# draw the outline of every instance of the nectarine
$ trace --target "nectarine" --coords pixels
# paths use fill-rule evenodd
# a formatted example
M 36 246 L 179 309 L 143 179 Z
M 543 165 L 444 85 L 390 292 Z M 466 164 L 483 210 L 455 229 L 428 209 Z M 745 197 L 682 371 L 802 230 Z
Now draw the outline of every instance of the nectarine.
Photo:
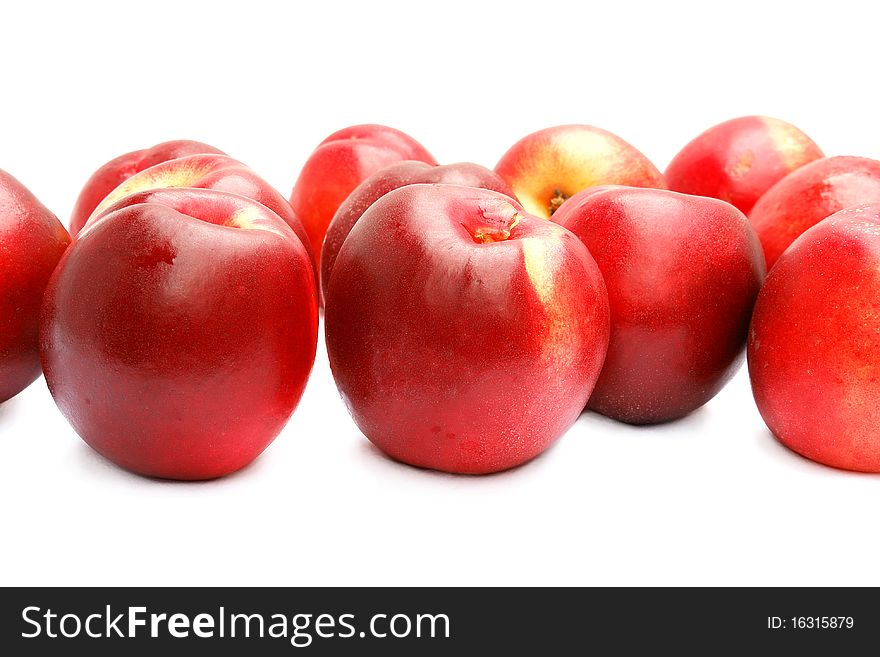
M 388 165 L 403 160 L 417 160 L 433 165 L 437 162 L 422 145 L 405 133 L 385 126 L 367 124 L 352 126 L 335 132 L 322 141 L 308 159 L 300 173 L 290 197 L 290 204 L 303 223 L 319 266 L 320 255 L 325 232 L 337 209 L 352 191 L 366 178 Z
M 771 431 L 781 443 L 806 457 L 834 467 L 867 472 L 880 472 L 880 203 L 842 210 L 804 232 L 776 261 L 758 298 L 749 334 L 748 361 L 752 387 L 759 410 Z
M 768 269 L 772 267 L 778 258 L 799 235 L 809 228 L 837 211 L 856 205 L 880 202 L 880 161 L 861 157 L 837 156 L 817 160 L 803 166 L 784 177 L 762 196 L 755 205 L 749 217 L 761 241 Z
M 548 218 L 571 196 L 589 187 L 614 184 L 641 187 L 665 188 L 663 177 L 653 164 L 639 151 L 619 137 L 607 131 L 589 125 L 563 125 L 538 131 L 525 137 L 511 147 L 496 165 L 495 170 L 507 183 L 528 212 L 540 217 Z
M 672 160 L 664 175 L 670 190 L 726 200 L 747 215 L 758 199 L 773 185 L 790 172 L 812 161 L 823 157 L 822 151 L 805 133 L 787 122 L 764 116 L 746 116 L 727 121 L 706 130 L 685 146 Z
M 357 425 L 370 441 L 393 458 L 413 465 L 457 473 L 489 473 L 516 466 L 540 454 L 576 420 L 585 405 L 600 370 L 608 341 L 608 302 L 600 272 L 584 245 L 567 229 L 528 214 L 518 202 L 500 193 L 458 186 L 414 184 L 391 191 L 370 206 L 348 235 L 336 258 L 326 297 L 325 331 L 328 354 L 334 379 Z
M 635 424 L 656 423 L 680 418 L 706 403 L 724 386 L 741 362 L 752 308 L 765 273 L 760 244 L 746 217 L 734 207 L 719 200 L 659 190 L 614 186 L 589 189 L 571 198 L 553 215 L 553 221 L 569 229 L 583 241 L 598 264 L 607 287 L 610 307 L 611 333 L 607 356 L 588 407 L 612 418 Z
M 125 196 L 85 227 L 60 263 L 47 288 L 41 322 L 41 354 L 46 380 L 57 405 L 86 443 L 118 465 L 141 474 L 174 479 L 207 479 L 231 473 L 255 459 L 281 430 L 300 399 L 314 360 L 317 334 L 317 301 L 310 262 L 304 246 L 283 219 L 263 205 L 239 195 L 204 189 L 158 189 Z
M 38 320 L 43 294 L 49 278 L 70 242 L 69 235 L 57 218 L 38 199 L 10 174 L 0 170 L 0 403 L 22 391 L 40 375 L 40 367 L 38 345 Z

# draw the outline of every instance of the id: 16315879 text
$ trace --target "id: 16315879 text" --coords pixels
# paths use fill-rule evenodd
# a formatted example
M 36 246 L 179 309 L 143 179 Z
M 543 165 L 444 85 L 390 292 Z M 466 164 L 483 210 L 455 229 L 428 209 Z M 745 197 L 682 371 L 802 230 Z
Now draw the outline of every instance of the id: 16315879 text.
M 793 616 L 789 617 L 767 616 L 767 629 L 828 629 L 832 630 L 837 629 L 853 629 L 854 625 L 854 618 L 850 616 Z

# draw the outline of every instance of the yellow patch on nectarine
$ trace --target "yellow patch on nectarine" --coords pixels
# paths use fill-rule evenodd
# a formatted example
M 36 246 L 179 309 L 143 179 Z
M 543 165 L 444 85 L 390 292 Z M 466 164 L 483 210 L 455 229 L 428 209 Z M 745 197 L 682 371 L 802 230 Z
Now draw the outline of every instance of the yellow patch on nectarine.
M 769 137 L 787 170 L 793 170 L 816 158 L 804 155 L 812 152 L 810 139 L 796 127 L 783 121 L 769 117 L 761 117 L 767 129 Z
M 754 152 L 751 150 L 747 150 L 742 152 L 734 165 L 730 170 L 731 175 L 734 177 L 743 177 L 750 171 L 754 162 Z
M 558 262 L 553 251 L 548 250 L 548 240 L 525 237 L 520 240 L 525 269 L 537 297 L 544 310 L 546 319 L 545 332 L 543 336 L 543 354 L 547 359 L 562 365 L 570 359 L 572 353 L 569 342 L 569 333 L 566 329 L 566 323 L 559 302 L 554 292 L 554 278 Z M 550 239 L 550 244 L 556 241 Z
M 228 226 L 248 230 L 263 230 L 275 233 L 284 236 L 281 230 L 270 222 L 266 221 L 266 216 L 261 210 L 253 207 L 246 206 L 235 211 L 225 223 Z
M 171 161 L 171 166 L 162 164 L 145 170 L 129 178 L 109 193 L 91 215 L 95 217 L 117 201 L 131 194 L 152 189 L 190 187 L 199 181 L 214 168 L 214 164 L 201 162 L 196 163 L 183 160 Z

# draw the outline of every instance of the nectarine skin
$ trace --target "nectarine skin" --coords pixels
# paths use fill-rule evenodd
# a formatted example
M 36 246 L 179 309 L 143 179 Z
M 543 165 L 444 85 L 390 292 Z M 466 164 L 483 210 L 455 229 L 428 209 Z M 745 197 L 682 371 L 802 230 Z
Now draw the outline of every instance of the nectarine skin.
M 459 163 L 437 166 L 417 161 L 403 161 L 384 168 L 369 177 L 356 188 L 339 207 L 326 232 L 321 255 L 321 288 L 326 289 L 332 269 L 340 247 L 356 222 L 373 203 L 386 193 L 409 184 L 426 183 L 439 183 L 487 189 L 513 197 L 513 193 L 505 181 L 492 171 L 480 165 L 471 163 Z
M 602 129 L 586 125 L 563 125 L 538 131 L 525 137 L 511 147 L 502 157 L 494 169 L 510 186 L 516 196 L 529 213 L 548 219 L 566 199 L 587 188 L 602 185 L 625 185 L 639 187 L 665 188 L 666 184 L 657 168 L 637 149 L 619 137 Z
M 352 417 L 369 440 L 393 458 L 412 465 L 455 473 L 481 474 L 512 468 L 540 454 L 579 417 L 602 365 L 608 338 L 608 307 L 604 284 L 593 259 L 575 236 L 555 224 L 527 214 L 519 203 L 504 195 L 485 190 L 448 185 L 415 184 L 393 190 L 374 203 L 357 222 L 339 252 L 327 292 L 325 318 L 326 343 L 333 376 Z
M 760 245 L 745 216 L 733 206 L 719 200 L 665 191 L 614 186 L 587 190 L 571 198 L 553 215 L 553 221 L 571 230 L 585 243 L 602 273 L 608 292 L 612 332 L 605 362 L 588 407 L 619 421 L 635 424 L 657 423 L 681 418 L 709 401 L 734 374 L 742 359 L 752 307 L 766 272 Z
M 131 176 L 107 194 L 92 213 L 92 217 L 97 217 L 110 206 L 129 194 L 156 188 L 194 188 L 209 189 L 237 194 L 261 203 L 283 219 L 294 231 L 305 246 L 310 259 L 314 259 L 305 229 L 289 204 L 280 193 L 244 164 L 228 156 L 211 154 L 198 154 L 161 162 Z M 313 266 L 313 270 L 317 276 L 317 269 Z
M 833 467 L 866 472 L 880 472 L 880 281 L 880 203 L 847 209 L 830 216 L 799 236 L 770 271 L 755 308 L 749 336 L 748 361 L 754 398 L 768 427 L 782 444 L 810 459 Z
M 224 154 L 212 146 L 200 142 L 188 140 L 175 140 L 158 144 L 150 148 L 133 151 L 117 157 L 100 167 L 89 179 L 84 186 L 75 204 L 70 223 L 70 233 L 74 236 L 80 231 L 94 210 L 107 195 L 120 184 L 138 172 L 162 162 L 190 155 L 210 153 L 215 154 Z
M 814 161 L 794 171 L 775 184 L 755 205 L 749 217 L 762 243 L 768 268 L 772 268 L 779 257 L 797 237 L 809 228 L 832 214 L 848 207 L 864 204 L 880 202 L 880 161 L 861 157 L 835 156 Z
M 820 149 L 802 130 L 784 121 L 766 116 L 746 116 L 727 121 L 706 130 L 689 143 L 673 158 L 664 175 L 670 190 L 696 195 L 707 196 L 727 201 L 748 215 L 759 198 L 777 182 L 793 170 L 825 156 Z
M 280 431 L 300 399 L 314 360 L 317 334 L 317 302 L 309 258 L 302 243 L 282 219 L 261 204 L 237 195 L 202 189 L 162 189 L 129 196 L 84 229 L 61 261 L 46 290 L 41 327 L 41 354 L 46 380 L 57 405 L 86 443 L 117 464 L 142 475 L 185 480 L 214 478 L 233 472 L 255 459 Z
M 403 132 L 386 126 L 366 124 L 353 126 L 335 132 L 322 141 L 308 159 L 300 173 L 290 197 L 290 204 L 303 223 L 320 268 L 320 256 L 325 233 L 337 209 L 353 190 L 370 175 L 389 165 L 402 160 L 417 160 L 436 166 L 434 158 L 419 142 Z
M 0 169 L 0 403 L 19 393 L 40 375 L 38 324 L 43 293 L 51 274 L 70 242 L 69 234 L 55 216 L 13 176 Z

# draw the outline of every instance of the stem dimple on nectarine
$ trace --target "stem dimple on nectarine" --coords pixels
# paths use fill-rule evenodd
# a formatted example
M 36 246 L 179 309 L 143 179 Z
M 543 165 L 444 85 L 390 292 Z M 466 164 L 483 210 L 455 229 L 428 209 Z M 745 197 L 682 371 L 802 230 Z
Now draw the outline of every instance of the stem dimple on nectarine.
M 551 199 L 549 203 L 548 209 L 551 216 L 555 213 L 570 196 L 563 193 L 558 187 L 554 191 L 554 195 Z
M 484 202 L 480 204 L 477 213 L 468 214 L 467 219 L 460 223 L 476 243 L 483 244 L 505 241 L 510 239 L 512 231 L 520 221 L 521 216 L 518 210 L 511 204 L 499 199 L 497 203 L 490 203 Z

